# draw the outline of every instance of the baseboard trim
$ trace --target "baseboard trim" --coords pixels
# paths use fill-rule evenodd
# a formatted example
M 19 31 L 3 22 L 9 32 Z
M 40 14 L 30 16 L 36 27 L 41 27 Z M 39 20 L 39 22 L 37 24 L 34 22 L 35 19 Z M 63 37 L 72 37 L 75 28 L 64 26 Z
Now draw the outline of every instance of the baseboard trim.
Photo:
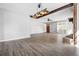
M 18 40 L 26 38 L 30 38 L 32 36 L 23 36 L 25 37 L 20 37 L 12 39 L 10 39 L 0 40 L 0 42 L 10 41 L 17 40 Z

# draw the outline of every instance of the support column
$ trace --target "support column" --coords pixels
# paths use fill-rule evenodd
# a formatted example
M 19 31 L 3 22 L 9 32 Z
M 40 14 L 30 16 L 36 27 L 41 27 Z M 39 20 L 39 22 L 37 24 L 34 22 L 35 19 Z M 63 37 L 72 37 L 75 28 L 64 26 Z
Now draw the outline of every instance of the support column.
M 73 3 L 73 37 L 74 45 L 77 44 L 77 38 L 76 34 L 77 30 L 77 3 Z

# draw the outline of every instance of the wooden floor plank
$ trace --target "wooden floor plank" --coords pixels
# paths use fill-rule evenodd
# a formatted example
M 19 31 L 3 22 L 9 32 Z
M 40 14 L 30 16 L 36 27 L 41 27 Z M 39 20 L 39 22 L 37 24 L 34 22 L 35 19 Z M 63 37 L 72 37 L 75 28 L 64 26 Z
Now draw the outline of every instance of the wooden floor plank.
M 77 48 L 68 44 L 64 44 L 63 45 L 61 36 L 57 36 L 60 34 L 45 33 L 40 33 L 42 34 L 38 34 L 31 37 L 33 38 L 28 38 L 17 40 L 12 41 L 0 42 L 0 56 L 78 56 L 79 54 L 79 48 Z

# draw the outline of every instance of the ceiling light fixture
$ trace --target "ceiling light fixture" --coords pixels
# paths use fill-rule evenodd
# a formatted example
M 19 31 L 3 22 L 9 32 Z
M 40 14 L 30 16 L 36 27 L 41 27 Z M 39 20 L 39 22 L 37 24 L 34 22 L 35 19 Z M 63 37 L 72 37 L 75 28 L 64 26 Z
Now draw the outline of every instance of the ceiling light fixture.
M 36 14 L 32 15 L 30 15 L 30 17 L 36 19 L 43 16 L 47 15 L 49 11 L 48 12 L 47 8 L 46 8 L 42 10 L 37 12 Z M 41 4 L 42 3 L 38 4 L 38 8 L 41 8 Z

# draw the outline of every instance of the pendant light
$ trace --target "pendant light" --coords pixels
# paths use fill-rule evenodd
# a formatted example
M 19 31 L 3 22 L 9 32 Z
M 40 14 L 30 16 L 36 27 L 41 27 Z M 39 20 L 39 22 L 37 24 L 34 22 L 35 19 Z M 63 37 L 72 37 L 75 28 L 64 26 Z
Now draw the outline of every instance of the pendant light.
M 37 7 L 39 7 L 37 9 L 37 13 L 33 15 L 30 15 L 30 17 L 36 19 L 42 16 L 47 15 L 49 11 L 46 9 L 48 8 L 46 8 L 42 10 L 38 11 L 38 9 L 40 9 L 42 5 L 40 2 Z

